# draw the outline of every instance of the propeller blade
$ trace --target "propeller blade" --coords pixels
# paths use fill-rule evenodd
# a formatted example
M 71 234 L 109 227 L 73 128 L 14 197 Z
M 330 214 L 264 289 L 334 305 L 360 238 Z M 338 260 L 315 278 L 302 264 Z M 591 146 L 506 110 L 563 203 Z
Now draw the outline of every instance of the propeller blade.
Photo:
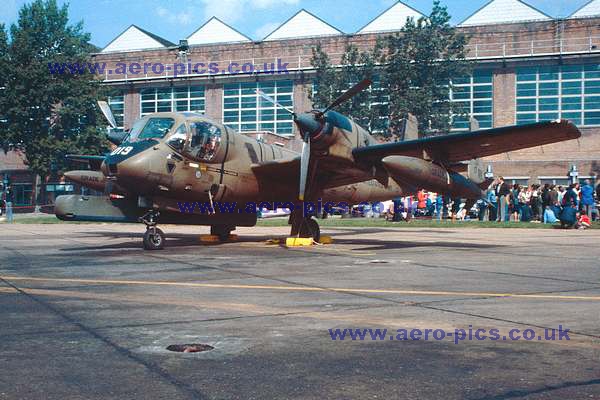
M 256 89 L 256 93 L 264 99 L 273 104 L 277 107 L 282 109 L 286 111 L 290 114 L 294 116 L 296 116 L 295 115 L 294 111 L 284 106 L 279 103 L 274 99 L 266 94 L 260 90 Z
M 325 113 L 343 103 L 369 87 L 373 82 L 369 79 L 365 79 L 355 85 L 340 96 L 335 100 L 323 111 L 319 113 L 322 117 Z
M 110 107 L 106 101 L 98 101 L 98 105 L 104 116 L 112 128 L 117 128 L 117 124 L 113 114 L 110 108 Z
M 310 139 L 307 135 L 305 142 L 304 140 L 302 150 L 301 157 L 300 174 L 299 197 L 299 201 L 304 201 L 305 194 L 308 175 L 309 164 L 310 160 Z

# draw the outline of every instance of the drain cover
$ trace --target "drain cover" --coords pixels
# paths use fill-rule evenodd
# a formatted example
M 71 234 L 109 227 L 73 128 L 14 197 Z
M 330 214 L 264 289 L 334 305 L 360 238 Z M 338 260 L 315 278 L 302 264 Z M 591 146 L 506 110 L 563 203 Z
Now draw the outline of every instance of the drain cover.
M 166 348 L 169 351 L 176 352 L 189 353 L 193 353 L 209 351 L 214 349 L 214 347 L 209 345 L 203 344 L 182 344 L 178 345 L 171 345 Z

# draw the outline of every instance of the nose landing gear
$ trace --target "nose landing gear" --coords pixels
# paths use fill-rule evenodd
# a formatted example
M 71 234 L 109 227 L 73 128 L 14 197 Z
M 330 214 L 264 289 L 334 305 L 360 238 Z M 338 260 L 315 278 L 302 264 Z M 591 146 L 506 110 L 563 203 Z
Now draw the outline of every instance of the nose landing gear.
M 163 250 L 165 243 L 165 237 L 164 232 L 160 229 L 156 227 L 158 218 L 160 216 L 160 212 L 156 210 L 151 210 L 138 219 L 146 225 L 146 231 L 143 238 L 143 246 L 145 250 Z

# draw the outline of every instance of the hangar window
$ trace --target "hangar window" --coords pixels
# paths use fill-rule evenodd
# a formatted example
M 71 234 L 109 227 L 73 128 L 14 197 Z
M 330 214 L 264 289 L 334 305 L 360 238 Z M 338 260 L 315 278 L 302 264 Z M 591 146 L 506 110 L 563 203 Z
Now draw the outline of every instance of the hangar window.
M 478 120 L 480 128 L 485 129 L 492 128 L 493 120 L 493 74 L 492 70 L 475 70 L 472 76 L 460 77 L 452 80 L 450 92 L 450 100 L 457 105 L 457 110 L 462 115 L 455 115 L 452 119 L 452 126 L 453 130 L 468 130 L 470 126 L 469 118 L 472 117 Z
M 293 108 L 293 81 L 248 82 L 231 84 L 224 84 L 223 107 L 223 121 L 226 126 L 241 131 L 266 131 L 284 135 L 293 135 L 293 120 L 291 115 L 284 110 L 280 110 L 257 94 L 255 90 L 260 90 L 273 98 L 285 107 Z
M 203 86 L 181 86 L 177 87 L 147 88 L 140 90 L 141 117 L 156 112 L 197 112 L 204 113 L 205 109 L 205 91 Z
M 124 122 L 124 91 L 115 91 L 112 95 L 108 97 L 108 103 L 117 124 L 117 128 L 114 129 L 123 130 Z
M 600 126 L 600 64 L 588 64 L 586 65 L 573 65 L 517 68 L 516 99 L 516 117 L 518 125 L 558 119 L 567 119 L 580 126 Z

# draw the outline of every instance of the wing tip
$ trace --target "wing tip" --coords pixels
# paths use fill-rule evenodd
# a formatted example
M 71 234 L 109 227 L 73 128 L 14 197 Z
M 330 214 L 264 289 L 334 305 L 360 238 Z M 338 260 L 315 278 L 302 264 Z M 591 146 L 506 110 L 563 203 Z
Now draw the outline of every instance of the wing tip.
M 556 124 L 560 125 L 566 129 L 567 136 L 571 139 L 575 139 L 579 138 L 583 135 L 582 134 L 578 127 L 571 120 L 565 119 L 558 119 L 550 122 Z

